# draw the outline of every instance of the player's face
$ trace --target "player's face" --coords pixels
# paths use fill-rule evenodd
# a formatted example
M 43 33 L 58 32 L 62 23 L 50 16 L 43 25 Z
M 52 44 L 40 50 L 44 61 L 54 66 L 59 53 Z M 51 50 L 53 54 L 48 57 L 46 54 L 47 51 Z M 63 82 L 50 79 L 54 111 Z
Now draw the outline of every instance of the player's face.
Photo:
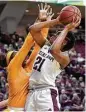
M 49 37 L 49 41 L 52 45 L 55 40 L 56 40 L 57 36 L 55 34 Z
M 61 49 L 62 50 L 65 45 L 66 45 L 68 41 L 68 37 L 66 37 L 62 44 Z

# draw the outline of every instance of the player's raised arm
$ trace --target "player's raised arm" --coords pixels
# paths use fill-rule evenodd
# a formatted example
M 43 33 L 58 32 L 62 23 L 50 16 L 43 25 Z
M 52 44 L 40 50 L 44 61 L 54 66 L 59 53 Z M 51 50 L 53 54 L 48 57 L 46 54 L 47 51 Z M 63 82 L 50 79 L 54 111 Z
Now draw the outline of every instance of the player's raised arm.
M 70 43 L 74 41 L 72 40 L 67 40 L 70 39 L 74 39 L 72 38 L 68 38 L 67 35 L 70 30 L 76 27 L 80 24 L 80 19 L 79 21 L 78 17 L 75 23 L 71 23 L 67 25 L 57 38 L 53 44 L 52 43 L 51 50 L 50 49 L 51 53 L 54 57 L 61 65 L 63 68 L 67 66 L 70 61 L 69 58 L 69 56 L 67 56 L 63 55 L 62 50 L 63 52 L 67 50 L 67 52 L 70 48 L 69 47 L 73 48 L 71 47 L 73 47 L 73 43 Z M 66 49 L 63 48 L 69 43 L 67 42 L 69 42 L 70 42 Z
M 45 21 L 51 19 L 50 13 L 51 15 L 52 13 L 52 7 L 51 9 L 50 6 L 45 3 L 44 7 L 42 3 L 40 4 L 42 5 L 38 5 L 39 9 L 39 16 L 38 20 L 41 21 Z M 26 63 L 26 70 L 32 70 L 32 68 L 35 58 L 37 54 L 40 49 L 40 48 L 35 42 L 34 45 L 35 43 L 34 49 L 31 54 L 29 58 Z M 43 28 L 41 31 L 42 34 L 45 39 L 47 37 L 49 28 Z M 50 11 L 48 13 L 48 9 L 50 8 Z M 46 9 L 47 9 L 47 10 L 46 11 Z
M 55 19 L 51 20 L 51 18 L 52 18 L 54 14 L 51 13 L 53 11 L 50 11 L 50 16 L 49 17 L 47 21 L 36 23 L 30 27 L 30 32 L 32 36 L 36 42 L 40 47 L 42 47 L 46 41 L 46 40 L 43 36 L 41 32 L 41 29 L 46 28 L 48 28 L 58 24 L 62 24 L 59 22 L 59 17 L 58 17 Z

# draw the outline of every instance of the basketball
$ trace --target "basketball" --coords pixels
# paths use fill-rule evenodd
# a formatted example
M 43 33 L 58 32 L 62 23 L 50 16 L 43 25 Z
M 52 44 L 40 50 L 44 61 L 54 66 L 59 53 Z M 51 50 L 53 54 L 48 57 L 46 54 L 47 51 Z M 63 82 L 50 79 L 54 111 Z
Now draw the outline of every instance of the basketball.
M 81 18 L 81 13 L 79 9 L 80 8 L 78 8 L 75 6 L 67 6 L 63 8 L 60 13 L 59 21 L 63 24 L 65 25 L 70 23 L 74 21 L 75 22 L 77 18 L 77 16 Z

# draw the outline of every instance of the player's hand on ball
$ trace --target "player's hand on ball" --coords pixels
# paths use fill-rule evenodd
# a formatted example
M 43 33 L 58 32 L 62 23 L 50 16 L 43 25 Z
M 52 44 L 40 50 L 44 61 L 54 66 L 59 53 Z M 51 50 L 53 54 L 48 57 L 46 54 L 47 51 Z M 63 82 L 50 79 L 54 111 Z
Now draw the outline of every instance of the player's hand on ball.
M 45 3 L 44 7 L 42 2 L 41 5 L 38 5 L 39 9 L 39 19 L 42 21 L 47 20 L 48 12 L 49 8 L 50 10 L 50 5 L 48 5 Z
M 76 21 L 71 23 L 67 25 L 66 26 L 66 27 L 68 30 L 69 31 L 73 30 L 74 28 L 78 27 L 81 21 L 81 18 L 79 17 L 77 17 Z
M 58 24 L 64 25 L 60 22 L 59 17 L 60 19 L 60 13 L 57 13 L 57 15 L 58 15 L 56 19 L 57 21 L 58 22 L 60 23 Z
M 75 27 L 78 27 L 80 25 L 81 19 L 78 15 L 76 20 L 75 24 L 76 22 Z

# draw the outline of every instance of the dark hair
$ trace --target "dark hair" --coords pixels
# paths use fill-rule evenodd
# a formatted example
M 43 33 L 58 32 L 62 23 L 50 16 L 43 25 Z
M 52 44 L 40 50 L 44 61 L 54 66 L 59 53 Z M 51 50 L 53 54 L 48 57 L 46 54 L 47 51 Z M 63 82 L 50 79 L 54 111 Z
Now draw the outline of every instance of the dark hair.
M 11 55 L 9 59 L 9 62 L 13 59 L 17 52 L 18 51 L 14 51 Z
M 2 67 L 6 67 L 7 65 L 6 58 L 6 54 L 1 52 L 0 55 L 0 66 Z
M 67 36 L 68 40 L 67 38 L 67 44 L 63 47 L 62 51 L 68 51 L 69 50 L 74 46 L 75 42 L 75 38 L 73 33 L 72 32 L 68 32 Z

